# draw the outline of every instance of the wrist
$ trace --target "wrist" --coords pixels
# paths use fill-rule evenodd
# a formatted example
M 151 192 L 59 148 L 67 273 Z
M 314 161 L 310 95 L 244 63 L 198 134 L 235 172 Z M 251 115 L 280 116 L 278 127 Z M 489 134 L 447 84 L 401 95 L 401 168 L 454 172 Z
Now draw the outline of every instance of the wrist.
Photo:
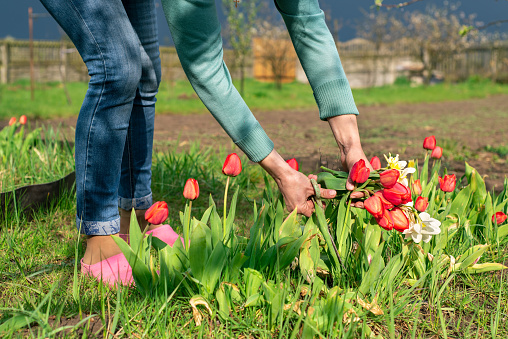
M 287 163 L 278 153 L 274 148 L 269 155 L 259 162 L 260 166 L 275 180 L 276 180 L 278 184 L 290 173 L 291 167 Z

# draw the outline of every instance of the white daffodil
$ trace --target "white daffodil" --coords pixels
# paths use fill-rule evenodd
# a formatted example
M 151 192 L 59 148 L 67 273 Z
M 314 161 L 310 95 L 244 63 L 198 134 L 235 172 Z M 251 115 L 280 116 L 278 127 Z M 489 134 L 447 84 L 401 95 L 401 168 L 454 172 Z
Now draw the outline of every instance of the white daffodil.
M 423 242 L 428 243 L 431 239 L 432 235 L 436 235 L 441 232 L 440 228 L 441 222 L 433 218 L 431 218 L 429 214 L 425 212 L 419 213 L 419 217 L 423 224 L 417 223 L 411 224 L 409 228 L 403 231 L 403 234 L 405 234 L 405 239 L 412 239 L 416 244 L 423 240 Z
M 384 156 L 388 164 L 388 168 L 398 170 L 400 174 L 399 177 L 398 182 L 408 187 L 408 182 L 407 175 L 413 173 L 417 170 L 412 166 L 408 166 L 406 169 L 407 163 L 406 161 L 399 161 L 399 157 L 398 153 L 395 157 L 392 157 L 390 153 L 388 158 L 385 154 Z M 415 163 L 410 163 L 413 164 Z

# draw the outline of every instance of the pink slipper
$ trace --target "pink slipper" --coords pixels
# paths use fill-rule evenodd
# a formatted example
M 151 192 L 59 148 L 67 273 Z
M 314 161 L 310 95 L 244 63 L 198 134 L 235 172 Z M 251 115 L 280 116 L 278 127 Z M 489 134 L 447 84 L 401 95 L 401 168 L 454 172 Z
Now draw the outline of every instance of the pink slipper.
M 102 281 L 112 287 L 116 285 L 122 285 L 129 286 L 135 284 L 132 275 L 132 270 L 123 253 L 120 253 L 97 263 L 90 265 L 85 264 L 81 258 L 81 273 L 92 276 Z
M 173 245 L 178 238 L 181 238 L 183 244 L 183 238 L 182 238 L 168 225 L 161 225 L 161 226 L 157 228 L 150 231 L 146 232 L 147 235 L 151 234 L 155 237 L 166 243 L 170 246 L 174 246 Z

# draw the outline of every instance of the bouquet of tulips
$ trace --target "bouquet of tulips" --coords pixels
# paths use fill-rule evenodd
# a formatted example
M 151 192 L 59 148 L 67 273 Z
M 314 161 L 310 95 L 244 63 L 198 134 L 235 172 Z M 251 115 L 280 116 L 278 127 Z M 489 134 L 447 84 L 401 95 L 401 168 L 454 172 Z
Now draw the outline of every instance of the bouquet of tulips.
M 327 188 L 337 190 L 337 199 L 343 200 L 345 195 L 347 199 L 352 192 L 364 192 L 365 199 L 363 203 L 364 208 L 374 217 L 378 225 L 386 230 L 394 229 L 404 234 L 406 239 L 413 240 L 416 244 L 422 241 L 429 242 L 432 236 L 440 233 L 440 221 L 433 218 L 425 211 L 428 205 L 427 198 L 419 196 L 413 204 L 413 195 L 419 195 L 418 188 L 419 182 L 413 183 L 413 194 L 409 186 L 408 176 L 416 171 L 415 167 L 413 162 L 400 161 L 397 154 L 394 158 L 390 154 L 386 159 L 387 167 L 381 169 L 381 163 L 378 157 L 373 157 L 370 162 L 374 170 L 370 170 L 363 159 L 354 164 L 350 172 L 336 171 L 323 167 L 324 172 L 318 174 L 318 183 Z M 355 189 L 351 191 L 346 190 L 346 183 L 349 178 L 355 185 Z

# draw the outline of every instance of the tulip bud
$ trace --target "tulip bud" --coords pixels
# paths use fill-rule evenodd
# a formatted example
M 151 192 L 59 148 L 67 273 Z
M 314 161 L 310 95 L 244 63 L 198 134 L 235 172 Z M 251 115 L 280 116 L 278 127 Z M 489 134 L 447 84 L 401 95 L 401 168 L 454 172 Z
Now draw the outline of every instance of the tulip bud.
M 382 191 L 384 198 L 394 205 L 406 204 L 407 203 L 413 200 L 411 198 L 411 193 L 407 187 L 399 183 L 396 183 L 392 188 L 386 189 Z
M 420 212 L 424 212 L 427 208 L 429 204 L 428 199 L 429 198 L 425 197 L 419 196 L 416 200 L 414 206 L 416 210 Z
M 391 217 L 392 215 L 393 224 L 393 228 L 400 232 L 402 232 L 405 230 L 409 228 L 409 221 L 403 210 L 397 207 L 396 207 L 390 211 Z
M 386 230 L 390 230 L 393 229 L 394 225 L 393 219 L 392 216 L 389 211 L 385 209 L 383 212 L 383 213 L 382 217 L 378 218 L 376 218 L 376 220 L 379 226 Z
M 11 117 L 11 119 L 9 121 L 9 126 L 11 126 L 16 123 L 16 119 L 17 120 L 15 117 Z
M 370 159 L 370 163 L 374 170 L 379 170 L 381 167 L 381 162 L 379 158 L 380 157 L 375 156 Z
M 199 186 L 197 180 L 193 179 L 194 178 L 189 178 L 186 182 L 183 192 L 183 195 L 186 199 L 193 200 L 197 199 L 199 196 Z
M 25 125 L 27 121 L 27 119 L 26 115 L 22 115 L 19 120 L 19 121 L 21 125 Z
M 223 165 L 222 171 L 225 175 L 234 177 L 241 173 L 242 167 L 241 162 L 239 156 L 235 153 L 233 153 L 228 155 Z
M 380 198 L 383 204 L 384 208 L 389 210 L 393 208 L 395 206 L 392 203 L 385 199 L 382 193 L 382 191 L 377 191 L 373 194 L 376 196 Z
M 169 213 L 167 203 L 163 201 L 161 201 L 154 203 L 145 213 L 145 220 L 154 225 L 158 225 L 165 221 L 167 218 Z
M 364 183 L 368 178 L 370 174 L 370 169 L 366 167 L 365 160 L 361 159 L 355 163 L 352 168 L 350 172 L 349 176 L 353 182 L 358 183 Z
M 413 192 L 416 195 L 420 195 L 422 192 L 422 188 L 421 184 L 420 179 L 416 180 L 415 180 L 412 186 Z
M 296 171 L 300 170 L 299 169 L 299 166 L 297 160 L 295 158 L 291 158 L 293 159 L 290 159 L 286 161 L 289 165 L 290 167 Z
M 401 173 L 398 170 L 394 169 L 390 169 L 380 173 L 380 181 L 383 187 L 386 188 L 392 188 L 397 182 Z
M 453 192 L 456 186 L 456 178 L 455 174 L 452 175 L 445 175 L 444 178 L 439 177 L 440 189 L 445 192 Z
M 383 203 L 379 197 L 375 195 L 373 195 L 364 201 L 364 208 L 372 215 L 376 218 L 381 218 L 384 212 L 384 207 Z
M 436 146 L 436 140 L 434 135 L 427 137 L 424 140 L 423 144 L 423 148 L 429 150 L 433 150 Z
M 431 155 L 431 157 L 435 159 L 440 159 L 442 156 L 443 151 L 441 147 L 437 146 L 432 150 Z
M 492 222 L 493 222 L 499 225 L 506 221 L 508 217 L 507 215 L 500 211 L 494 214 L 492 218 Z

